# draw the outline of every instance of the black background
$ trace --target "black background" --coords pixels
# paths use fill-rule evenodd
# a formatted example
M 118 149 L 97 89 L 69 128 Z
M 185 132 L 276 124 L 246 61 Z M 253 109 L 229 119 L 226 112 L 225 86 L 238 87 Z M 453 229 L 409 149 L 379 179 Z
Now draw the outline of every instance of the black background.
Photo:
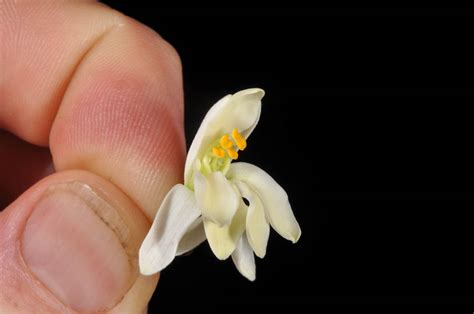
M 235 312 L 273 312 L 364 311 L 378 312 L 387 310 L 450 311 L 466 309 L 473 303 L 472 216 L 474 202 L 473 185 L 472 121 L 473 91 L 472 9 L 464 9 L 272 8 L 161 8 L 145 5 L 105 2 L 154 29 L 177 49 L 182 57 L 186 104 L 186 130 L 188 145 L 208 108 L 222 96 L 244 88 L 258 86 L 266 90 L 261 121 L 241 158 L 265 169 L 287 190 L 292 206 L 303 232 L 300 242 L 293 245 L 272 232 L 266 259 L 257 260 L 257 280 L 253 284 L 240 276 L 230 260 L 222 262 L 214 258 L 206 243 L 189 256 L 177 258 L 163 273 L 149 309 L 151 313 L 200 310 L 210 313 Z

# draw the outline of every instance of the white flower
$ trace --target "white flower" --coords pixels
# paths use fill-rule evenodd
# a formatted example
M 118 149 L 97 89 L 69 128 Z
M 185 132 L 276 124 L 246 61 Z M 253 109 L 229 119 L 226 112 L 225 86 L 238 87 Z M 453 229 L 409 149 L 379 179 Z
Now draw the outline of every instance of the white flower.
M 140 249 L 139 256 L 139 263 L 141 274 L 150 275 L 160 271 L 170 264 L 174 257 L 193 249 L 207 238 L 209 245 L 217 258 L 224 260 L 230 256 L 241 274 L 250 280 L 255 280 L 255 262 L 253 252 L 260 258 L 265 257 L 270 228 L 270 224 L 282 237 L 296 243 L 301 235 L 301 231 L 290 206 L 286 192 L 263 170 L 251 164 L 240 162 L 230 163 L 238 158 L 239 151 L 245 149 L 247 145 L 246 141 L 258 122 L 261 111 L 261 101 L 265 92 L 260 89 L 247 89 L 221 99 L 209 111 L 203 121 L 192 143 L 186 159 L 184 178 L 184 185 L 180 184 L 173 187 L 166 196 Z M 248 207 L 242 199 L 247 199 Z

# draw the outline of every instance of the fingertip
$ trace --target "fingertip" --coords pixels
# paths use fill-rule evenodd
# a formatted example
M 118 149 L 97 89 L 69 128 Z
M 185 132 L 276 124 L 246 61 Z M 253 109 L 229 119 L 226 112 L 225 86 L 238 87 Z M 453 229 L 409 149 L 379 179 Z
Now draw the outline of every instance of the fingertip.
M 47 312 L 66 312 L 70 310 L 93 312 L 122 308 L 127 308 L 134 312 L 145 307 L 153 292 L 158 276 L 144 278 L 139 274 L 137 256 L 139 246 L 149 227 L 147 219 L 142 215 L 140 210 L 125 194 L 108 182 L 90 173 L 82 171 L 69 171 L 55 174 L 46 178 L 28 190 L 0 215 L 0 275 L 8 284 L 2 287 L 2 295 L 9 296 L 9 299 L 0 298 L 0 311 L 9 310 L 15 303 L 24 311 Z

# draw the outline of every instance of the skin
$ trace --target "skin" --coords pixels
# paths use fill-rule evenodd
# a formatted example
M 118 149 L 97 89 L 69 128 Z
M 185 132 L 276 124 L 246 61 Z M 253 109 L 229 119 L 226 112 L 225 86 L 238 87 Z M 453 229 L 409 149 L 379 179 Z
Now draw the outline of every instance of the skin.
M 130 255 L 135 255 L 164 196 L 171 187 L 182 180 L 185 146 L 183 130 L 183 97 L 180 59 L 175 50 L 155 32 L 143 25 L 101 4 L 90 1 L 4 1 L 0 5 L 0 208 L 5 208 L 0 214 L 0 312 L 40 313 L 75 312 L 38 281 L 25 263 L 21 248 L 25 226 L 42 194 L 55 184 L 66 182 L 83 182 L 116 205 L 130 232 Z M 144 277 L 137 274 L 129 279 L 130 283 L 113 307 L 107 309 L 107 313 L 126 312 L 138 313 L 145 310 L 158 281 L 158 276 Z

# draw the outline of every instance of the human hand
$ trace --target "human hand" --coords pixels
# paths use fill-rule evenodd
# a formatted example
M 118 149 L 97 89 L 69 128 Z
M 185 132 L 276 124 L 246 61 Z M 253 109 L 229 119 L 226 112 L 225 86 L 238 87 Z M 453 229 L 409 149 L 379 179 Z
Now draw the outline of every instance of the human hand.
M 0 312 L 93 312 L 100 311 L 133 313 L 144 311 L 158 281 L 158 276 L 144 277 L 138 271 L 137 252 L 162 199 L 171 186 L 182 180 L 185 149 L 183 130 L 183 98 L 180 60 L 173 48 L 150 29 L 101 4 L 90 2 L 47 3 L 42 1 L 18 3 L 8 0 L 0 4 L 0 130 L 0 159 L 0 205 L 8 205 L 0 214 Z

